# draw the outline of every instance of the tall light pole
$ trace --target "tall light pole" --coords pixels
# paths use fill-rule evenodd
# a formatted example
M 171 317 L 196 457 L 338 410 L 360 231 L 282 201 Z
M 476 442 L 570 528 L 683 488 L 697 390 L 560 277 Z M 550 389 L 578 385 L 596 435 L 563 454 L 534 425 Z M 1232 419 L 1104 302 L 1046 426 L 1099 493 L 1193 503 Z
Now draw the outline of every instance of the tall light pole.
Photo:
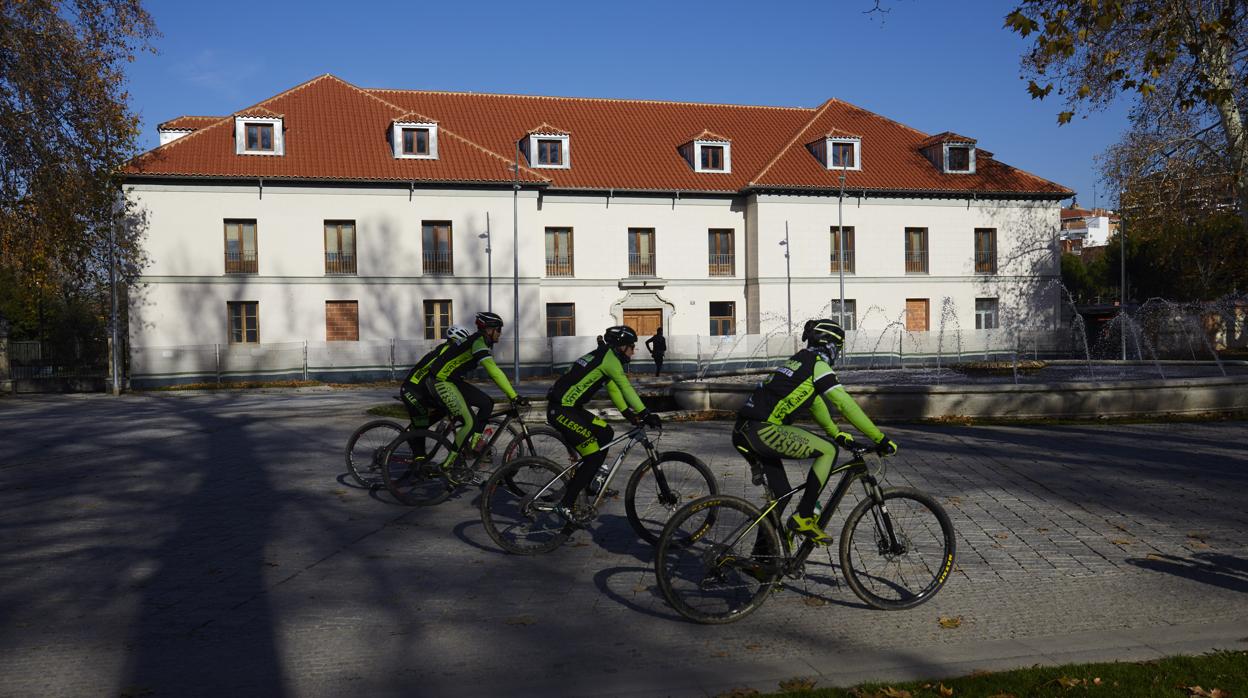
M 843 204 L 845 177 L 845 171 L 843 167 L 840 174 L 840 190 L 838 198 L 838 265 L 840 292 L 840 303 L 839 324 L 842 329 L 846 329 L 845 318 L 845 292 L 844 269 L 846 258 L 845 239 L 843 221 Z
M 786 221 L 785 234 L 785 239 L 778 244 L 785 248 L 784 255 L 786 262 L 786 286 L 787 308 L 787 329 L 789 334 L 792 334 L 793 326 L 792 319 L 791 296 L 790 250 L 788 221 Z
M 487 255 L 487 311 L 492 312 L 492 242 L 490 228 L 490 220 L 489 213 L 487 210 L 487 231 L 478 235 L 478 238 L 486 240 L 486 246 L 485 251 Z
M 121 387 L 119 345 L 119 328 L 117 286 L 116 279 L 116 215 L 110 215 L 108 224 L 109 230 L 109 269 L 110 291 L 110 371 L 112 375 L 112 383 L 111 388 L 113 396 L 119 396 Z
M 513 380 L 518 386 L 520 378 L 519 342 L 519 303 L 518 278 L 519 274 L 518 261 L 518 195 L 520 188 L 519 178 L 520 168 L 520 148 L 518 140 L 515 149 L 514 179 L 513 186 L 513 315 L 512 319 L 513 327 Z
M 1120 327 L 1122 360 L 1126 361 L 1127 357 L 1126 324 L 1126 282 L 1126 272 L 1125 261 L 1126 255 L 1125 220 L 1124 211 L 1120 211 L 1120 226 L 1119 230 L 1120 242 L 1120 265 L 1121 279 L 1120 302 Z M 1120 209 L 1122 207 L 1120 196 Z

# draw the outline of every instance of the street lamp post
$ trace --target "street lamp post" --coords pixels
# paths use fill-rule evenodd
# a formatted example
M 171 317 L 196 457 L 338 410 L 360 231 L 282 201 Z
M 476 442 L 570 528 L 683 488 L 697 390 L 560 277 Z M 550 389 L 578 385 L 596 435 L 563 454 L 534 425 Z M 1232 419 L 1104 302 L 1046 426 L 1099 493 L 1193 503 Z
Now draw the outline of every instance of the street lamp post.
M 791 293 L 790 251 L 788 221 L 786 221 L 785 234 L 785 239 L 778 244 L 785 248 L 784 255 L 786 262 L 786 287 L 787 309 L 787 329 L 789 334 L 792 334 L 793 327 L 792 318 Z
M 845 239 L 843 221 L 843 204 L 845 177 L 845 171 L 842 167 L 840 175 L 840 190 L 838 198 L 838 269 L 840 293 L 839 311 L 839 324 L 842 329 L 846 328 L 845 319 L 845 292 L 844 269 L 846 258 Z
M 1120 243 L 1120 268 L 1121 278 L 1120 301 L 1120 318 L 1121 352 L 1122 360 L 1126 361 L 1127 357 L 1126 322 L 1126 288 L 1127 283 L 1125 261 L 1126 256 L 1125 217 L 1120 210 L 1120 225 L 1119 229 Z
M 520 378 L 519 343 L 519 303 L 518 278 L 519 274 L 518 261 L 518 195 L 520 188 L 519 178 L 520 170 L 520 148 L 518 140 L 515 147 L 514 179 L 513 186 L 513 314 L 512 318 L 513 332 L 513 380 L 518 386 Z
M 486 243 L 485 251 L 487 255 L 487 311 L 492 312 L 492 241 L 491 237 L 489 213 L 487 210 L 487 231 L 478 235 L 479 239 L 484 239 Z

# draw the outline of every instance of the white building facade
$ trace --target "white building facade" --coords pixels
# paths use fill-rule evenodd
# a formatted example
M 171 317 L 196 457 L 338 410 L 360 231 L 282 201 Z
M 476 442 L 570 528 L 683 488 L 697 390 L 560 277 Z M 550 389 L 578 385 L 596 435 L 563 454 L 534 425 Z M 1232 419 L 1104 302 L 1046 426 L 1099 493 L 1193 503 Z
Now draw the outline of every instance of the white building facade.
M 530 371 L 544 372 L 573 358 L 610 324 L 630 323 L 645 336 L 661 325 L 678 355 L 682 344 L 713 345 L 728 337 L 787 334 L 790 322 L 840 313 L 838 225 L 844 225 L 846 324 L 861 336 L 897 326 L 913 336 L 953 327 L 994 331 L 1004 323 L 1055 326 L 1059 202 L 1069 190 L 1003 165 L 956 133 L 930 137 L 832 99 L 817 110 L 366 90 L 324 76 L 227 117 L 183 117 L 162 125 L 162 145 L 134 163 L 124 191 L 144 215 L 149 265 L 129 296 L 131 358 L 154 383 L 206 374 L 173 352 L 212 353 L 219 377 L 223 353 L 261 355 L 265 346 L 303 344 L 305 375 L 311 351 L 368 354 L 343 375 L 407 362 L 452 323 L 470 325 L 474 312 L 492 307 L 522 339 L 520 360 Z M 632 120 L 651 126 L 649 132 L 624 128 Z M 494 130 L 473 132 L 476 115 Z

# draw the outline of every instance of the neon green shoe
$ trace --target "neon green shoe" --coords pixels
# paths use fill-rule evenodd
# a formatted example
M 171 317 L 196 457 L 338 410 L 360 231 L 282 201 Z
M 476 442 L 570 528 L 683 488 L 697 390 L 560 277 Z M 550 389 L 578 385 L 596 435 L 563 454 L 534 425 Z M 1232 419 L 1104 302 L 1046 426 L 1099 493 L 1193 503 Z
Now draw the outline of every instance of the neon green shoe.
M 817 545 L 826 545 L 832 540 L 831 536 L 825 533 L 823 529 L 819 527 L 818 518 L 814 515 L 806 517 L 794 513 L 788 521 L 787 528 L 792 534 L 804 536 L 808 538 Z

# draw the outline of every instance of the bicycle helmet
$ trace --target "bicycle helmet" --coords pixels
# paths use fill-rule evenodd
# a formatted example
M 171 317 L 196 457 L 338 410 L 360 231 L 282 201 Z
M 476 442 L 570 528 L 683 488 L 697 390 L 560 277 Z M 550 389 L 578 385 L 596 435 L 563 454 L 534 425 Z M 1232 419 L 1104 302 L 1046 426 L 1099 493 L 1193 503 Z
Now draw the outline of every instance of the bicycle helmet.
M 475 319 L 476 326 L 480 331 L 488 328 L 496 328 L 501 329 L 504 325 L 502 318 L 497 314 L 490 312 L 483 311 L 477 313 Z
M 611 326 L 604 332 L 603 337 L 605 343 L 613 348 L 618 348 L 629 345 L 635 345 L 638 339 L 638 335 L 634 329 L 626 325 Z
M 457 325 L 447 328 L 446 335 L 447 340 L 452 340 L 457 344 L 462 343 L 472 334 L 466 329 Z
M 836 322 L 830 319 L 819 319 L 810 321 L 803 335 L 806 339 L 809 347 L 814 349 L 824 356 L 830 363 L 836 359 L 844 346 L 845 332 Z

